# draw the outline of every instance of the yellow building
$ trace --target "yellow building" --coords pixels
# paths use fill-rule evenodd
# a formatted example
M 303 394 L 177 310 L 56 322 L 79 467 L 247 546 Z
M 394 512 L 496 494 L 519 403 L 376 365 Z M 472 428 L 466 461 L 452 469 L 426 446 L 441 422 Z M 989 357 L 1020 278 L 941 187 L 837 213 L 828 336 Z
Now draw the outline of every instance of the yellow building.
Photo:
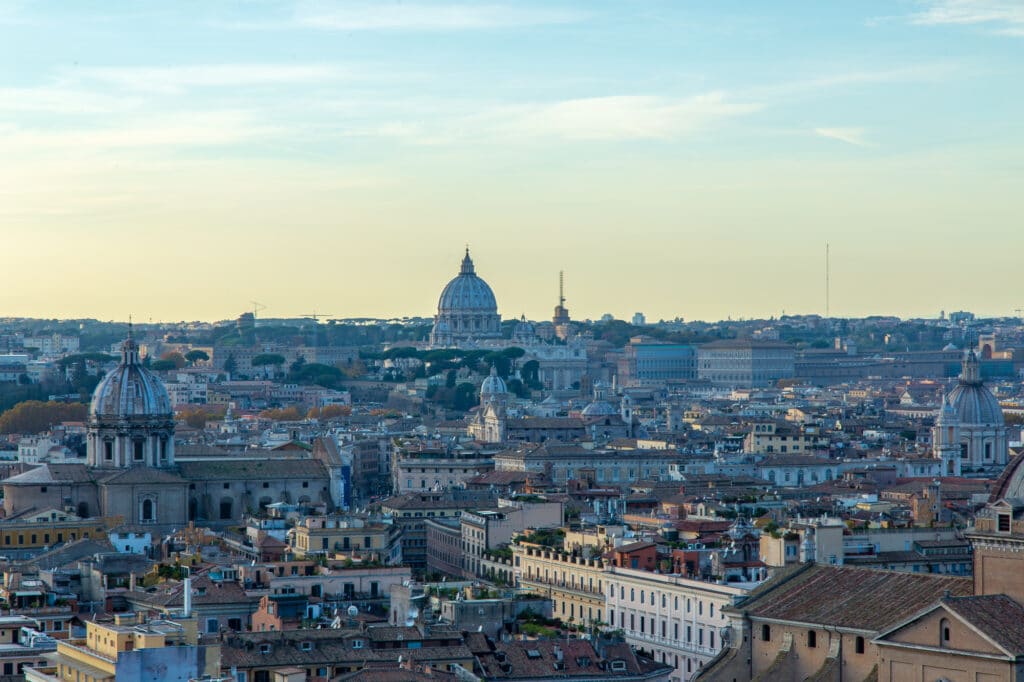
M 49 510 L 24 517 L 0 521 L 0 553 L 9 551 L 41 549 L 55 545 L 82 539 L 105 540 L 109 529 L 123 522 L 120 517 L 82 519 L 72 514 L 55 510 Z
M 375 559 L 384 563 L 398 563 L 401 557 L 400 532 L 396 525 L 355 517 L 306 517 L 289 532 L 289 541 L 296 556 L 303 559 L 311 555 L 349 555 L 354 554 Z
M 220 646 L 198 646 L 199 637 L 195 618 L 147 621 L 140 615 L 128 613 L 114 615 L 106 620 L 86 622 L 86 638 L 58 642 L 56 652 L 45 656 L 50 665 L 25 671 L 26 680 L 32 682 L 112 682 L 118 680 L 139 680 L 150 677 L 145 671 L 159 669 L 163 671 L 162 678 L 167 680 L 199 678 L 205 675 L 216 678 L 220 672 Z
M 554 617 L 568 623 L 587 625 L 604 620 L 604 600 L 605 563 L 603 558 L 586 558 L 541 545 L 521 541 L 512 545 L 514 566 L 519 586 L 528 591 L 552 599 Z

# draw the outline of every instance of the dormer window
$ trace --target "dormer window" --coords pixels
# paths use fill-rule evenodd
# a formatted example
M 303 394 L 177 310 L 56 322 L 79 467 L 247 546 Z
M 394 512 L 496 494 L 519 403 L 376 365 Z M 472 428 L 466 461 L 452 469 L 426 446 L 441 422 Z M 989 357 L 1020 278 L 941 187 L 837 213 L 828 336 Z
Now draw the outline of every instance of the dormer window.
M 627 668 L 625 660 L 618 659 L 611 661 L 611 671 L 622 672 L 626 671 Z
M 1011 530 L 1011 514 L 1007 513 L 999 513 L 997 516 L 997 528 L 999 533 L 1009 533 Z
M 312 642 L 308 641 L 303 641 L 300 645 L 300 649 L 305 652 L 312 651 L 313 647 Z
M 259 650 L 260 654 L 266 655 L 271 653 L 271 645 L 268 643 L 263 643 L 259 645 Z
M 355 649 L 360 649 L 364 648 L 364 640 L 360 639 L 356 639 L 352 640 L 352 648 Z

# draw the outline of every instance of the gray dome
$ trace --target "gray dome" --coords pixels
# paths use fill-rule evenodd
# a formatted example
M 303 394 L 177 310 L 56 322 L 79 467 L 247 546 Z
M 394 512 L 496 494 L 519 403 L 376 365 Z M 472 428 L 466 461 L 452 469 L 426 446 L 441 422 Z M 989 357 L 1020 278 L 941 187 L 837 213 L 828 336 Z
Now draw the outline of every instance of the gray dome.
M 609 402 L 598 400 L 589 404 L 582 410 L 581 414 L 586 417 L 609 416 L 618 414 L 615 409 Z
M 138 347 L 129 333 L 129 337 L 122 346 L 122 362 L 102 379 L 95 389 L 88 414 L 91 419 L 107 418 L 120 419 L 155 416 L 168 417 L 173 416 L 173 410 L 168 393 L 162 381 L 139 362 Z
M 961 425 L 1004 425 L 1004 418 L 1001 406 L 995 396 L 983 383 L 980 377 L 979 361 L 975 353 L 971 350 L 965 358 L 958 386 L 949 395 L 949 401 L 955 409 Z
M 484 379 L 481 386 L 480 393 L 482 398 L 486 398 L 490 396 L 496 396 L 508 393 L 506 383 L 501 377 L 497 375 L 496 369 L 492 366 L 489 376 Z
M 513 338 L 519 340 L 528 340 L 534 338 L 536 335 L 536 330 L 534 325 L 525 318 L 524 314 L 516 324 L 513 333 Z
M 438 305 L 438 314 L 467 312 L 482 313 L 496 313 L 497 309 L 496 299 L 492 290 L 486 282 L 475 274 L 473 263 L 467 251 L 462 263 L 460 273 L 446 285 L 441 294 Z
M 990 390 L 981 384 L 968 384 L 960 383 L 950 394 L 950 400 L 957 413 L 960 425 L 985 424 L 1001 425 L 1005 423 L 1001 406 Z

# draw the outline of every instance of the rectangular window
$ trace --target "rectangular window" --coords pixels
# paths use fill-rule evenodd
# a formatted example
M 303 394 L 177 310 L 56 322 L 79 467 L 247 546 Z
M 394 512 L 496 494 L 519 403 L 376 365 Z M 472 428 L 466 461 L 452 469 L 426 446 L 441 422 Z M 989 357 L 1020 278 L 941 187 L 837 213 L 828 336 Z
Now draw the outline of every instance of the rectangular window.
M 1000 532 L 1009 533 L 1011 529 L 1011 514 L 998 514 L 998 531 Z

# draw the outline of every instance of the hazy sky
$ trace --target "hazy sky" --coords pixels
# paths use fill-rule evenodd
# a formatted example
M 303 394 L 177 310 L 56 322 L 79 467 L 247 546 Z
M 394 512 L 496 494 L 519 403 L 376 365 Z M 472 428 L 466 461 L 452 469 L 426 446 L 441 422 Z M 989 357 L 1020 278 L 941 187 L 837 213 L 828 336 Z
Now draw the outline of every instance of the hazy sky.
M 494 288 L 502 315 L 548 318 L 556 302 L 558 270 L 566 270 L 568 306 L 573 316 L 721 318 L 824 311 L 824 242 L 832 243 L 832 314 L 936 315 L 940 309 L 1007 315 L 1024 305 L 1020 274 L 1024 243 L 1024 4 L 1018 0 L 940 0 L 865 2 L 567 2 L 514 0 L 487 2 L 22 2 L 2 0 L 0 21 L 0 315 L 192 320 L 232 318 L 259 300 L 268 315 L 430 315 L 469 242 L 479 272 Z

